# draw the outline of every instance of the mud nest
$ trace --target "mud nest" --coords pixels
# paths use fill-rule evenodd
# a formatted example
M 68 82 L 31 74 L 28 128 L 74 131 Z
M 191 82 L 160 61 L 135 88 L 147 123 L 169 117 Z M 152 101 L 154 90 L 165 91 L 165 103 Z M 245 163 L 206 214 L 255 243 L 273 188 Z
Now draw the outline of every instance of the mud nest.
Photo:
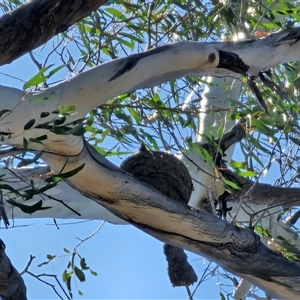
M 192 180 L 187 168 L 180 160 L 173 155 L 168 153 L 157 151 L 148 151 L 143 143 L 141 146 L 137 152 L 123 161 L 120 167 L 127 172 L 135 176 L 141 181 L 148 184 L 172 199 L 187 204 L 190 198 L 193 189 Z M 183 249 L 170 245 L 164 243 L 164 251 L 168 264 L 167 270 L 171 282 L 173 286 L 189 286 L 197 281 L 197 276 L 191 265 L 187 262 L 187 256 Z
M 143 143 L 141 146 L 137 152 L 123 161 L 120 167 L 127 172 L 132 174 L 137 177 L 141 181 L 147 183 L 169 197 L 177 201 L 186 203 L 187 204 L 190 198 L 193 188 L 191 177 L 186 167 L 178 158 L 171 154 L 159 151 L 148 151 Z
M 134 154 L 123 161 L 120 167 L 127 172 L 135 176 L 141 181 L 148 184 L 169 197 L 174 200 L 187 204 L 190 198 L 193 189 L 192 180 L 187 168 L 178 158 L 171 154 L 158 151 L 148 151 L 143 143 L 140 148 L 135 154 Z M 170 280 L 173 286 L 188 286 L 194 283 L 198 280 L 195 272 L 187 260 L 187 256 L 183 249 L 170 245 L 164 243 L 164 252 L 168 264 L 167 269 Z

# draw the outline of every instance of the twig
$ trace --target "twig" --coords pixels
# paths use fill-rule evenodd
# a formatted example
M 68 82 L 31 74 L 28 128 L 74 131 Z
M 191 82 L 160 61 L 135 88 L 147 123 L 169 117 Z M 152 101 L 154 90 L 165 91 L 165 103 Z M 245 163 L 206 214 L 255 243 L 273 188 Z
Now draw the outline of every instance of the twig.
M 0 221 L 2 218 L 5 228 L 6 226 L 6 230 L 10 224 L 5 210 L 4 207 L 3 193 L 1 189 L 0 191 Z
M 187 291 L 188 296 L 188 300 L 193 300 L 193 296 L 190 290 L 189 286 L 185 286 Z
M 206 273 L 208 270 L 212 262 L 209 262 L 208 266 L 207 266 L 202 274 L 202 275 L 197 285 L 191 295 L 192 298 L 195 294 L 197 290 L 201 284 L 204 280 L 207 275 L 206 274 Z M 191 298 L 187 299 L 189 300 Z
M 64 299 L 59 293 L 56 289 L 54 284 L 52 284 L 40 278 L 41 277 L 50 277 L 54 278 L 57 283 L 62 290 L 65 295 L 66 296 L 68 300 L 72 300 L 71 299 L 66 292 L 61 284 L 57 278 L 57 275 L 49 274 L 45 274 L 45 273 L 37 275 L 36 275 L 31 272 L 27 270 L 26 273 L 37 279 L 39 281 L 51 287 L 56 294 L 60 299 L 64 300 Z
M 30 255 L 30 258 L 27 264 L 22 272 L 20 272 L 21 277 L 23 275 L 28 271 L 29 267 L 31 264 L 33 260 L 34 259 L 37 257 Z
M 246 0 L 241 0 L 240 11 L 239 20 L 240 18 L 240 24 L 247 39 L 252 39 L 253 37 L 247 28 L 245 24 L 246 24 L 245 15 L 246 17 L 247 11 L 247 7 L 248 1 Z

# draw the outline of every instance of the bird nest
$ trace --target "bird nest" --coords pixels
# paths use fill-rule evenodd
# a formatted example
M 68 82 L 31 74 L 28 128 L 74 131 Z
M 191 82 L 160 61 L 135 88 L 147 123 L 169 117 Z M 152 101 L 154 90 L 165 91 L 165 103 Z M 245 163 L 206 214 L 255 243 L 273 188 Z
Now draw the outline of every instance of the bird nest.
M 148 151 L 143 143 L 139 150 L 134 154 L 123 161 L 120 167 L 127 172 L 132 174 L 137 177 L 141 181 L 147 183 L 172 199 L 181 202 L 188 203 L 193 189 L 192 180 L 190 175 L 185 165 L 175 156 L 169 153 L 158 151 Z

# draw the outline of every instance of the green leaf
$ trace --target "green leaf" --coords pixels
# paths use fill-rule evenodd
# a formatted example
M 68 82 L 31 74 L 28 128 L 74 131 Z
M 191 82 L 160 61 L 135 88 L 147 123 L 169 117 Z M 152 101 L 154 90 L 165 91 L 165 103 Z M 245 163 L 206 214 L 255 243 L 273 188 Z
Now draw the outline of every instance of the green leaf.
M 122 44 L 126 46 L 130 49 L 133 50 L 134 48 L 134 43 L 128 41 L 124 39 L 118 38 L 117 41 Z
M 85 261 L 85 258 L 81 258 L 80 262 L 80 266 L 82 270 L 84 270 L 88 269 L 88 267 Z
M 63 65 L 61 65 L 57 67 L 50 71 L 48 75 L 47 74 L 47 79 L 48 79 L 56 73 L 61 69 L 66 66 Z
M 73 176 L 83 169 L 85 165 L 86 164 L 83 164 L 78 167 L 70 171 L 63 173 L 57 174 L 59 175 L 54 175 L 46 179 L 45 178 L 45 182 L 54 182 L 56 183 L 62 180 Z
M 47 259 L 52 260 L 56 258 L 56 255 L 53 255 L 47 254 Z
M 232 281 L 234 286 L 237 287 L 239 284 L 238 279 L 237 281 L 236 277 L 232 277 Z
M 115 156 L 120 156 L 129 155 L 133 154 L 133 152 L 125 151 L 118 151 L 120 150 L 114 151 L 109 151 L 107 152 L 103 151 L 103 148 L 102 151 L 99 152 L 100 148 L 98 147 L 97 146 L 97 150 L 100 154 L 101 152 L 103 156 L 104 155 L 108 157 Z
M 5 114 L 11 111 L 7 109 L 4 109 L 0 111 L 0 118 Z
M 271 236 L 269 232 L 265 230 L 260 226 L 255 226 L 255 232 L 256 232 L 262 236 L 264 237 L 271 238 Z
M 23 198 L 24 196 L 26 201 L 27 200 L 31 199 L 34 195 L 39 195 L 37 194 L 43 193 L 48 190 L 52 188 L 58 184 L 56 183 L 51 183 L 39 188 L 41 189 L 32 188 L 24 190 L 24 193 Z
M 128 109 L 129 112 L 135 120 L 137 124 L 138 123 L 141 121 L 141 117 L 140 115 L 134 108 L 130 107 Z
M 30 79 L 23 85 L 23 90 L 25 90 L 31 87 L 36 86 L 44 82 L 56 73 L 62 68 L 65 66 L 63 65 L 59 66 L 50 71 L 48 75 L 45 75 L 45 72 L 50 69 L 53 65 L 54 64 L 52 64 L 48 66 L 43 68 L 35 75 Z M 44 99 L 42 100 L 46 100 L 48 99 Z M 40 98 L 39 99 L 40 101 Z
M 67 282 L 71 277 L 73 273 L 74 272 L 69 272 L 65 269 L 63 272 L 62 277 L 63 282 Z
M 262 146 L 256 138 L 251 135 L 248 135 L 248 137 L 250 141 L 253 145 L 256 148 L 263 151 L 264 152 L 268 154 L 271 154 L 269 150 Z
M 159 106 L 163 103 L 162 102 L 158 93 L 154 93 L 153 96 L 153 101 L 157 104 L 155 105 Z
M 91 274 L 94 276 L 97 276 L 98 275 L 96 271 L 94 271 L 91 269 L 89 269 Z
M 64 115 L 62 116 L 61 116 L 56 119 L 55 118 L 54 125 L 57 126 L 62 125 L 66 120 L 66 116 Z
M 300 146 L 300 139 L 299 138 L 295 138 L 291 136 L 289 136 L 290 140 L 295 144 L 299 146 Z
M 204 160 L 212 167 L 214 167 L 215 164 L 211 155 L 205 148 L 202 148 L 201 151 L 202 151 Z
M 108 8 L 106 8 L 105 11 L 117 18 L 123 21 L 126 21 L 127 19 L 120 11 L 114 8 L 110 7 Z
M 255 153 L 252 153 L 252 156 L 258 164 L 260 164 L 263 169 L 265 167 L 261 160 L 259 158 Z
M 38 267 L 41 267 L 48 264 L 52 261 L 52 258 L 50 259 L 50 258 L 48 258 L 48 261 L 44 261 L 44 262 L 42 262 L 42 263 L 38 264 Z M 51 255 L 49 256 L 50 257 L 50 256 L 52 257 L 55 258 L 56 256 L 52 256 Z M 47 256 L 48 257 L 48 255 Z
M 76 110 L 76 106 L 75 105 L 71 105 L 69 106 L 60 106 L 59 109 L 61 115 L 68 114 L 69 116 L 69 112 L 74 112 Z
M 47 70 L 53 66 L 53 64 L 48 66 L 44 68 L 43 68 L 35 75 L 30 79 L 23 85 L 23 90 L 25 90 L 30 87 L 39 85 L 39 84 L 43 82 L 48 78 L 44 74 Z
M 20 192 L 19 194 L 19 191 L 15 189 L 11 186 L 7 184 L 0 184 L 0 189 L 2 190 L 6 190 L 10 191 L 19 196 L 22 196 Z
M 29 138 L 29 142 L 41 144 L 43 145 L 42 141 L 45 140 L 47 140 L 48 136 L 47 135 L 43 135 L 35 138 Z
M 266 135 L 267 136 L 274 136 L 278 131 L 279 130 L 275 130 L 271 128 L 269 127 L 271 126 L 267 126 L 260 120 L 256 120 L 255 125 L 257 130 L 262 133 Z
M 66 285 L 70 295 L 70 298 L 73 299 L 73 296 L 71 290 L 71 277 L 73 273 L 69 273 L 71 274 L 70 277 L 69 276 L 66 282 Z
M 81 136 L 86 132 L 84 125 L 85 124 L 79 124 L 75 126 L 69 130 L 66 131 L 67 136 L 68 135 Z
M 246 164 L 245 162 L 235 161 L 231 161 L 230 164 L 231 167 L 237 169 L 241 169 L 239 168 L 244 169 L 246 168 Z
M 123 112 L 119 110 L 120 111 L 115 111 L 114 113 L 117 118 L 120 119 L 124 120 L 127 123 L 131 125 L 132 125 L 132 121 L 130 116 L 129 116 Z
M 224 180 L 225 184 L 233 188 L 233 189 L 240 190 L 241 189 L 237 184 L 233 182 L 228 180 Z
M 68 248 L 63 247 L 64 252 L 69 253 L 71 252 L 67 249 Z
M 212 276 L 216 276 L 216 271 L 218 270 L 218 266 L 216 266 L 210 271 L 210 275 Z
M 193 143 L 192 146 L 192 147 L 196 153 L 200 155 L 207 164 L 213 168 L 215 165 L 215 164 L 212 157 L 208 151 L 202 146 L 197 143 Z
M 37 211 L 41 210 L 45 210 L 50 208 L 52 207 L 42 207 L 43 203 L 43 201 L 41 200 L 34 204 L 30 206 L 19 203 L 14 200 L 8 199 L 7 201 L 8 203 L 21 209 L 24 213 L 31 214 Z
M 28 121 L 24 126 L 24 130 L 28 130 L 29 129 L 34 125 L 35 121 L 35 119 L 32 119 Z
M 75 265 L 74 270 L 75 274 L 80 281 L 83 282 L 85 281 L 85 275 L 82 270 L 81 270 L 77 267 Z
M 258 175 L 258 174 L 252 171 L 242 171 L 238 172 L 238 175 L 244 177 L 253 177 Z
M 155 139 L 149 135 L 147 136 L 146 137 L 146 138 L 152 146 L 154 150 L 159 151 L 159 147 Z
M 35 138 L 33 139 L 35 140 L 39 140 L 40 141 L 45 140 L 49 137 L 46 135 L 41 135 L 43 136 L 39 136 Z

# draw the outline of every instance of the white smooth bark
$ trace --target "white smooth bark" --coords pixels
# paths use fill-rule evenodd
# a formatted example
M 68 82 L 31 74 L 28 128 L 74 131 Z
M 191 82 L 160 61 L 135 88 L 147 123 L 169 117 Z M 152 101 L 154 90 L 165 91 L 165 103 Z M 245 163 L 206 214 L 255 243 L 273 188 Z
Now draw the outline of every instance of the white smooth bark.
M 24 213 L 21 209 L 6 202 L 4 205 L 8 219 L 25 218 L 40 218 L 73 219 L 100 219 L 115 224 L 128 224 L 126 222 L 108 211 L 102 206 L 84 196 L 64 182 L 60 182 L 58 185 L 46 191 L 42 194 L 34 195 L 32 199 L 24 201 L 24 199 L 7 190 L 3 189 L 3 195 L 4 199 L 12 199 L 17 202 L 30 206 L 43 199 L 43 207 L 51 207 L 46 210 L 39 210 L 32 214 Z M 45 186 L 44 178 L 49 177 L 50 168 L 47 166 L 42 167 L 27 167 L 7 169 L 0 169 L 1 182 L 9 185 L 23 194 L 25 189 L 31 189 L 33 182 L 35 187 L 39 189 Z
M 237 53 L 249 67 L 248 73 L 255 76 L 259 71 L 271 68 L 279 64 L 300 59 L 300 28 L 283 30 L 268 37 L 260 40 L 233 42 L 216 42 L 212 43 L 190 42 L 182 42 L 165 46 L 142 53 L 136 54 L 100 65 L 58 85 L 39 93 L 24 93 L 20 91 L 2 86 L 0 90 L 1 108 L 12 110 L 1 117 L 0 131 L 11 135 L 5 138 L 5 143 L 22 147 L 23 143 L 23 136 L 34 138 L 47 133 L 43 130 L 33 131 L 24 131 L 23 126 L 30 120 L 34 119 L 36 125 L 52 120 L 58 116 L 51 113 L 60 106 L 76 105 L 76 109 L 68 121 L 76 120 L 83 117 L 93 108 L 120 94 L 142 88 L 151 86 L 187 75 L 203 76 L 207 75 L 222 76 L 237 76 L 233 72 L 226 69 L 217 68 L 219 61 L 219 50 Z M 45 147 L 34 145 L 35 148 L 44 148 L 51 150 L 51 144 L 56 151 L 58 145 L 45 141 Z M 42 112 L 50 113 L 49 117 L 40 118 Z M 59 143 L 59 138 L 55 138 L 56 142 Z M 79 153 L 76 148 L 73 153 Z M 22 120 L 16 116 L 23 116 Z
M 226 120 L 226 116 L 229 112 L 229 103 L 237 102 L 239 98 L 242 84 L 241 80 L 228 77 L 223 78 L 209 77 L 205 86 L 201 101 L 201 108 L 206 109 L 212 108 L 220 111 L 209 113 L 199 113 L 199 130 L 197 135 L 195 144 L 199 143 L 200 144 L 207 143 L 206 137 L 213 137 L 218 138 L 218 129 L 223 128 L 222 132 L 224 133 L 234 125 L 235 121 L 227 122 Z M 212 166 L 204 162 L 202 157 L 193 149 L 188 149 L 176 156 L 182 160 L 187 167 L 193 179 L 194 190 L 188 204 L 196 208 L 200 207 L 199 202 L 204 199 L 210 199 L 209 190 L 216 200 L 220 195 L 224 193 L 224 185 L 220 178 L 218 180 Z M 230 163 L 234 150 L 234 145 L 226 151 L 226 160 Z

